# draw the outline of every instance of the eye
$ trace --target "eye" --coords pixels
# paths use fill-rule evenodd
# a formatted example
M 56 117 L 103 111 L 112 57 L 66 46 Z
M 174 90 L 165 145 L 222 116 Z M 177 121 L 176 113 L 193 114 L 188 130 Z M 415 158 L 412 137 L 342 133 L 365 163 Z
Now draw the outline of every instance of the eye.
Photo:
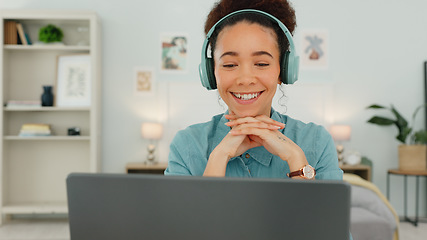
M 256 63 L 255 65 L 259 67 L 266 67 L 270 65 L 269 63 Z
M 232 68 L 237 66 L 237 64 L 223 64 L 223 67 L 226 68 Z

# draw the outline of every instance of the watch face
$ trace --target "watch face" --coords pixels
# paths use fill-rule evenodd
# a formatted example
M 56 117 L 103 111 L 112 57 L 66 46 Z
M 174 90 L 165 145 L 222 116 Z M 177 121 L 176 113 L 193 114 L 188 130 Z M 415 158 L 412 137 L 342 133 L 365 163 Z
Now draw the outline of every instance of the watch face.
M 314 178 L 315 172 L 314 173 L 314 168 L 309 165 L 305 166 L 303 169 L 303 173 L 304 177 L 309 178 L 307 179 L 311 179 Z

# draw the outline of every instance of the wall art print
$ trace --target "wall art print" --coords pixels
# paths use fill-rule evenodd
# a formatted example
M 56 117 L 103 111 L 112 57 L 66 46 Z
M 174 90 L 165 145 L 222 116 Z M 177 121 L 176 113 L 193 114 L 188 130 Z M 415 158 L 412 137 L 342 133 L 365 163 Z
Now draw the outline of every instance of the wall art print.
M 155 84 L 155 78 L 154 69 L 150 67 L 135 67 L 134 76 L 134 95 L 137 96 L 153 95 L 155 90 L 156 85 Z
M 76 54 L 74 55 L 60 55 L 57 59 L 57 71 L 56 94 L 56 106 L 61 107 L 89 107 L 91 103 L 91 60 L 89 54 Z
M 329 64 L 329 32 L 326 30 L 301 30 L 301 36 L 300 63 L 301 69 L 327 69 Z
M 187 72 L 188 62 L 188 39 L 187 34 L 169 34 L 165 33 L 161 35 L 161 71 L 180 73 L 178 72 Z

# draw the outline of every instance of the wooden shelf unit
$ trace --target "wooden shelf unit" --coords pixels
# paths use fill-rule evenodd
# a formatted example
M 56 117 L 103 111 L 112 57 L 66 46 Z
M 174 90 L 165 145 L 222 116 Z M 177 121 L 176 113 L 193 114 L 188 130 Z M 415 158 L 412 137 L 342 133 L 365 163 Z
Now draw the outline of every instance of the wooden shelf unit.
M 96 13 L 89 11 L 27 10 L 1 10 L 0 15 L 0 74 L 0 97 L 3 106 L 0 112 L 0 214 L 0 224 L 4 216 L 19 214 L 63 214 L 68 212 L 65 180 L 70 172 L 100 172 L 100 158 L 101 130 L 100 126 L 101 108 L 101 44 L 100 23 Z M 8 107 L 4 104 L 10 100 L 40 100 L 43 85 L 56 85 L 57 56 L 61 55 L 78 54 L 90 54 L 91 70 L 90 82 L 91 86 L 91 103 L 89 107 Z M 23 24 L 33 43 L 37 42 L 39 29 L 48 24 L 53 24 L 61 28 L 64 34 L 63 45 L 47 45 L 43 44 L 23 45 L 4 44 L 4 21 L 13 20 Z M 51 125 L 53 135 L 46 137 L 19 137 L 19 128 L 26 123 L 46 123 Z M 80 127 L 82 136 L 67 136 L 68 127 Z M 78 33 L 77 27 L 84 27 L 89 31 L 82 33 Z M 87 40 L 87 45 L 78 45 L 82 39 Z

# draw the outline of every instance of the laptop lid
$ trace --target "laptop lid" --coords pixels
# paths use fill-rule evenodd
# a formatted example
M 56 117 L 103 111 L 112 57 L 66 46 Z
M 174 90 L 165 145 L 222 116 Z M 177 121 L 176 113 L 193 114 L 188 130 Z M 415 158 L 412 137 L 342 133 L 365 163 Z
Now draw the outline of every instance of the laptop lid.
M 154 239 L 184 239 L 188 240 L 213 239 L 249 239 L 297 239 L 342 240 L 349 239 L 350 185 L 341 181 L 312 181 L 277 179 L 218 178 L 171 176 L 136 174 L 70 174 L 67 179 L 67 189 L 71 240 L 101 239 L 106 240 L 124 239 L 128 240 L 137 239 L 149 240 Z

